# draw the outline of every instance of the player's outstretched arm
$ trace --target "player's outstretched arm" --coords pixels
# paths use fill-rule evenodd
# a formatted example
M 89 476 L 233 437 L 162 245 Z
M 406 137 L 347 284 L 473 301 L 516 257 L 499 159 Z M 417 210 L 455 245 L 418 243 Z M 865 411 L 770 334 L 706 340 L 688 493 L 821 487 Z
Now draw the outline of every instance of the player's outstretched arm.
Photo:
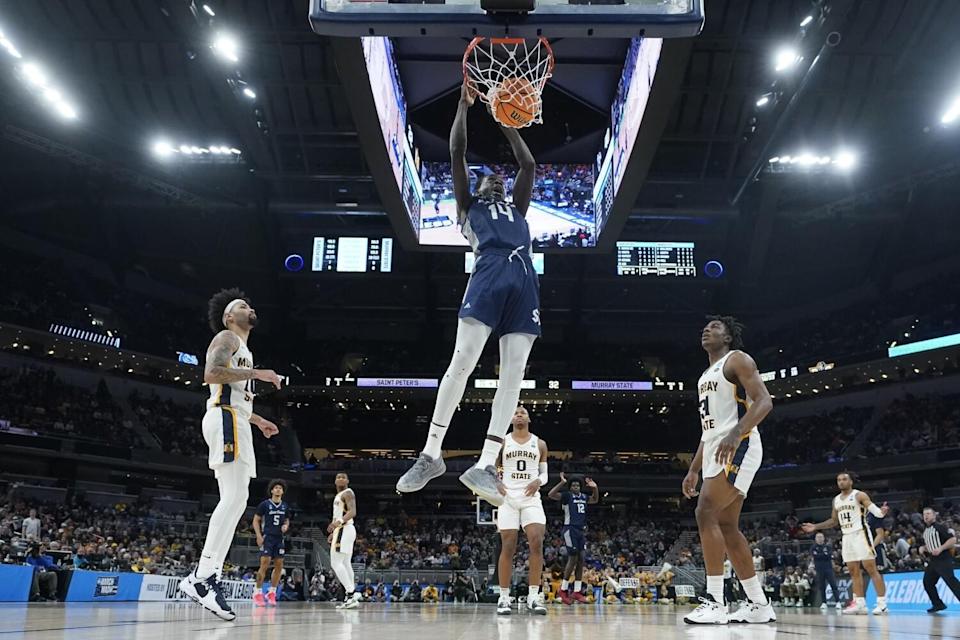
M 475 95 L 465 82 L 461 89 L 461 94 L 456 115 L 451 129 L 449 144 L 451 159 L 451 169 L 453 181 L 453 189 L 458 211 L 458 218 L 461 224 L 469 208 L 471 196 L 470 192 L 468 168 L 466 162 L 467 140 L 467 114 L 469 109 L 474 103 Z
M 820 530 L 835 528 L 838 524 L 838 516 L 835 506 L 832 511 L 831 519 L 818 523 L 803 523 L 801 528 L 806 533 L 813 533 Z
M 586 477 L 585 480 L 586 486 L 590 488 L 592 492 L 590 499 L 588 500 L 588 504 L 597 504 L 599 501 L 599 490 L 598 486 L 594 480 L 590 477 Z
M 535 159 L 517 130 L 500 125 L 500 129 L 509 142 L 519 167 L 519 170 L 515 179 L 512 195 L 514 205 L 522 216 L 526 215 L 531 200 L 536 171 Z
M 276 424 L 257 414 L 252 413 L 249 420 L 251 424 L 258 427 L 266 438 L 269 438 L 279 433 L 279 430 Z
M 552 500 L 557 501 L 561 500 L 561 493 L 567 482 L 565 475 L 562 471 L 560 477 L 560 481 L 553 487 L 549 490 L 547 497 Z

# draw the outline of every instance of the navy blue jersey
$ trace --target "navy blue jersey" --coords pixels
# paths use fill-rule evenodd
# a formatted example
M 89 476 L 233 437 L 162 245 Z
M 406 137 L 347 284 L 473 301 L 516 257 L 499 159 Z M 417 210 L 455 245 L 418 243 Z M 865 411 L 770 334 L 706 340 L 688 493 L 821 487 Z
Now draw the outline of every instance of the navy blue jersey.
M 476 198 L 471 201 L 465 222 L 462 227 L 462 232 L 476 253 L 482 255 L 487 250 L 513 251 L 519 249 L 528 251 L 531 244 L 530 232 L 525 218 L 512 203 L 492 199 Z
M 575 494 L 565 490 L 561 495 L 561 503 L 564 514 L 564 526 L 583 527 L 586 525 L 587 507 L 590 497 L 585 493 Z
M 264 537 L 283 537 L 282 526 L 288 518 L 288 504 L 282 501 L 278 504 L 274 503 L 270 498 L 260 503 L 256 511 L 256 515 L 260 516 L 262 522 L 261 525 Z

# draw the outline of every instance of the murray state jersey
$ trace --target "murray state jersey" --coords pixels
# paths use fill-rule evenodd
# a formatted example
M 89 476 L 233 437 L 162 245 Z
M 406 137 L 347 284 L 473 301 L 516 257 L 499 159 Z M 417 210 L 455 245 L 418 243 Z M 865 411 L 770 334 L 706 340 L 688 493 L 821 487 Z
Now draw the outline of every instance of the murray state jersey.
M 538 436 L 531 434 L 527 442 L 520 444 L 513 439 L 513 433 L 505 435 L 502 453 L 502 482 L 510 495 L 521 496 L 529 483 L 539 476 L 540 453 Z
M 702 441 L 706 442 L 726 436 L 738 423 L 747 410 L 749 401 L 743 387 L 726 379 L 723 372 L 724 364 L 735 351 L 731 351 L 704 372 L 698 381 L 699 399 L 699 411 L 702 429 Z
M 252 413 L 254 396 L 253 387 L 254 380 L 250 379 L 226 384 L 210 384 L 210 397 L 207 403 L 207 409 L 222 406 L 230 406 L 243 417 L 248 419 Z M 253 357 L 246 344 L 241 340 L 241 345 L 231 357 L 229 367 L 233 369 L 253 369 Z
M 335 521 L 340 520 L 341 522 L 346 511 L 346 507 L 344 497 L 347 492 L 352 492 L 352 490 L 348 488 L 336 495 L 333 504 L 333 520 Z M 347 526 L 353 526 L 353 521 L 352 519 L 344 525 Z
M 520 249 L 529 252 L 531 241 L 529 229 L 525 218 L 512 203 L 495 199 L 475 198 L 471 202 L 461 231 L 475 252 L 482 255 L 485 250 L 497 250 L 512 251 Z
M 846 497 L 841 493 L 836 496 L 833 501 L 833 506 L 836 511 L 841 530 L 844 535 L 852 534 L 867 530 L 866 519 L 866 513 L 859 501 L 859 491 L 854 489 Z

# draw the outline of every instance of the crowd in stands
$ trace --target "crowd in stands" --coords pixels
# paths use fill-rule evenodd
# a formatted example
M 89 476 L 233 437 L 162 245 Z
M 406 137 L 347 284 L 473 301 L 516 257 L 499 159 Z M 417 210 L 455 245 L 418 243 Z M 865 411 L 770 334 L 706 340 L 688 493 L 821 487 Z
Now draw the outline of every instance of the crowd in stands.
M 895 401 L 887 407 L 870 440 L 868 451 L 873 456 L 938 448 L 960 446 L 960 395 L 938 395 L 922 397 L 909 395 Z
M 830 412 L 817 415 L 786 419 L 777 417 L 776 413 L 762 423 L 761 429 L 763 444 L 765 467 L 791 466 L 802 464 L 835 462 L 843 459 L 845 450 L 860 432 L 872 414 L 873 408 L 854 408 L 844 407 Z
M 154 394 L 147 396 L 134 391 L 129 396 L 130 403 L 139 420 L 159 442 L 165 452 L 178 455 L 197 456 L 205 453 L 206 446 L 199 423 L 203 411 L 202 400 L 199 396 L 195 406 L 184 405 L 167 398 L 162 398 Z
M 122 411 L 116 403 L 102 379 L 95 391 L 70 385 L 61 380 L 53 370 L 37 366 L 22 366 L 16 369 L 0 369 L 0 385 L 3 389 L 0 399 L 0 420 L 7 427 L 63 438 L 98 440 L 121 448 L 139 445 L 140 439 L 124 419 Z

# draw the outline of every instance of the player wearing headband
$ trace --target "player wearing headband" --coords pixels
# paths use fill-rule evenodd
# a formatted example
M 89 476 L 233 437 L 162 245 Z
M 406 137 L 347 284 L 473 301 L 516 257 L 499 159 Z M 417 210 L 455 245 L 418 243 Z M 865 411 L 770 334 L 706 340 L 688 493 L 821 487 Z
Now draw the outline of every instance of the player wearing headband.
M 275 423 L 253 413 L 254 380 L 266 382 L 279 389 L 282 379 L 272 370 L 254 370 L 253 357 L 247 345 L 250 332 L 257 323 L 257 314 L 239 289 L 222 290 L 211 298 L 208 305 L 208 318 L 215 335 L 207 350 L 203 381 L 210 386 L 210 396 L 202 423 L 203 436 L 209 447 L 208 463 L 218 482 L 220 499 L 210 518 L 205 542 L 197 569 L 182 580 L 178 586 L 183 593 L 222 619 L 229 621 L 237 617 L 226 602 L 218 580 L 238 523 L 247 506 L 249 481 L 257 476 L 251 425 L 257 426 L 267 439 L 279 433 Z

